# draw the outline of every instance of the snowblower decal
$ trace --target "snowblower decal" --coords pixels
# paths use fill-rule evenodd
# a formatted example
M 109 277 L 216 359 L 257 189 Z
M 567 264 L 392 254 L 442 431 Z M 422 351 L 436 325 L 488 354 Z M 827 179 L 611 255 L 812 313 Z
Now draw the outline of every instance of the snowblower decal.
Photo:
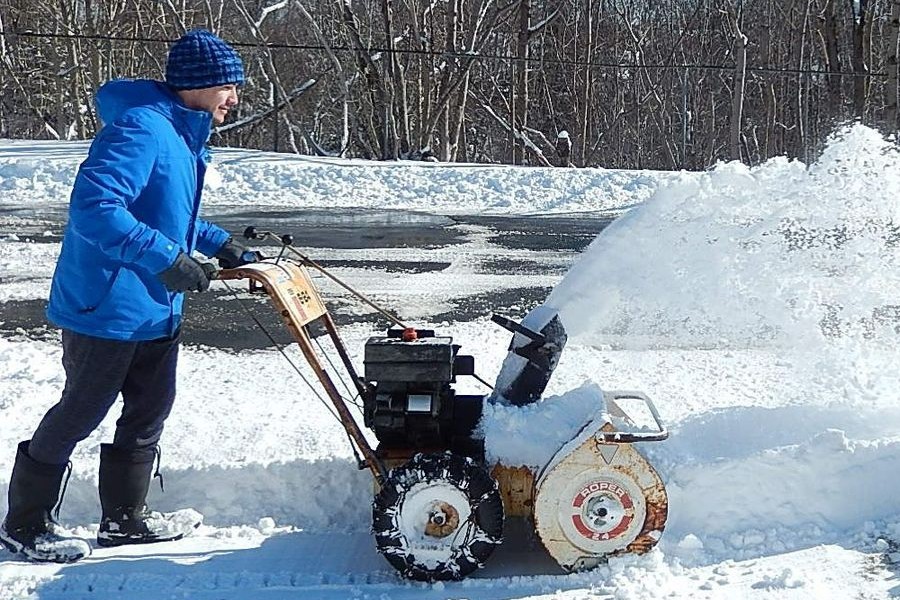
M 571 520 L 575 530 L 585 538 L 596 541 L 607 540 L 618 537 L 627 532 L 635 516 L 634 503 L 626 490 L 615 482 L 605 479 L 597 479 L 584 486 L 571 502 Z
M 294 288 L 291 293 L 294 304 L 296 309 L 304 322 L 310 320 L 310 316 L 308 314 L 304 305 L 308 304 L 311 300 L 309 293 L 305 290 Z
M 297 264 L 286 262 L 279 264 L 261 262 L 245 265 L 237 269 L 222 272 L 225 279 L 242 279 L 247 278 L 262 283 L 284 318 L 288 320 L 290 328 L 292 322 L 296 326 L 304 325 L 328 313 L 325 306 L 318 294 L 305 268 Z

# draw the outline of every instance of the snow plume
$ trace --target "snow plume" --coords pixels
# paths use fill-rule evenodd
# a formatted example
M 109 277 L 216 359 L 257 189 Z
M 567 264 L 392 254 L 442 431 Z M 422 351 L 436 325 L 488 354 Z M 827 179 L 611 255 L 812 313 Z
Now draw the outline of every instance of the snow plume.
M 845 337 L 896 340 L 897 292 L 900 287 L 900 154 L 871 129 L 856 125 L 834 135 L 819 161 L 809 166 L 779 157 L 753 169 L 738 163 L 722 164 L 700 176 L 685 173 L 680 180 L 660 188 L 649 201 L 609 227 L 591 246 L 547 301 L 560 310 L 568 331 L 596 341 L 619 344 L 710 346 L 776 345 L 796 348 L 827 344 Z
M 897 401 L 898 377 L 882 353 L 871 350 L 895 348 L 900 336 L 900 153 L 874 130 L 856 124 L 834 134 L 819 160 L 809 166 L 779 157 L 753 169 L 738 163 L 721 164 L 706 174 L 683 174 L 680 181 L 661 187 L 648 202 L 612 224 L 592 244 L 550 296 L 547 303 L 559 309 L 564 325 L 575 340 L 598 347 L 645 348 L 762 348 L 777 352 L 794 363 L 789 377 L 804 383 L 807 396 L 833 397 L 885 404 Z M 775 388 L 760 385 L 757 394 L 778 393 Z

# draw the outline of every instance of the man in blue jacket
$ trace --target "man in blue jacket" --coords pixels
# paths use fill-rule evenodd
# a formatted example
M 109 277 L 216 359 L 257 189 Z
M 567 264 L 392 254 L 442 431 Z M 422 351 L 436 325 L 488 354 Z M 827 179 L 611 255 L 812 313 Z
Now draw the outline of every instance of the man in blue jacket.
M 9 487 L 9 509 L 0 531 L 0 543 L 36 561 L 73 562 L 91 553 L 86 541 L 61 535 L 53 517 L 61 498 L 62 480 L 75 445 L 96 429 L 121 393 L 123 406 L 112 443 L 101 445 L 99 483 L 102 516 L 97 544 L 107 546 L 179 539 L 200 523 L 195 511 L 163 514 L 149 510 L 145 503 L 162 430 L 175 396 L 176 369 L 184 292 L 208 290 L 209 276 L 192 252 L 217 257 L 223 269 L 254 261 L 254 255 L 231 239 L 226 231 L 198 217 L 207 157 L 206 145 L 212 124 L 220 124 L 238 101 L 238 88 L 244 81 L 242 60 L 230 46 L 209 32 L 194 29 L 170 48 L 165 81 L 123 80 L 109 82 L 97 92 L 96 105 L 104 123 L 77 175 L 70 201 L 69 219 L 52 283 L 47 317 L 62 329 L 63 359 L 66 381 L 60 401 L 47 412 L 29 441 L 20 442 Z

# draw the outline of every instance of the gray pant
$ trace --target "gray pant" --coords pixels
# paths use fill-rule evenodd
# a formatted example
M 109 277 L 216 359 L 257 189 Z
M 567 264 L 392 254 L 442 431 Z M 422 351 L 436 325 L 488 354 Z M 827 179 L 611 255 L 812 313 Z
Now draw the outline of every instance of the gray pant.
M 62 330 L 63 364 L 66 374 L 66 382 L 60 401 L 46 413 L 33 435 L 27 452 L 34 460 L 51 464 L 62 464 L 67 462 L 77 443 L 89 436 L 100 425 L 121 392 L 124 405 L 122 413 L 116 424 L 113 446 L 122 450 L 133 450 L 154 447 L 162 434 L 164 422 L 170 413 L 176 390 L 176 371 L 180 336 L 141 342 L 129 342 L 98 338 Z

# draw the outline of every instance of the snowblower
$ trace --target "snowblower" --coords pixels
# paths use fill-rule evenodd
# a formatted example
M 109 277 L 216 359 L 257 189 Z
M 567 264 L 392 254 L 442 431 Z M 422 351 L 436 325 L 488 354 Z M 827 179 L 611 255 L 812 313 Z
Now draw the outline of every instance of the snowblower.
M 247 228 L 247 239 L 275 241 L 281 248 L 277 257 L 214 273 L 218 280 L 249 280 L 249 291 L 267 294 L 331 402 L 357 453 L 361 468 L 369 468 L 375 480 L 372 526 L 378 551 L 406 578 L 425 581 L 461 579 L 481 567 L 503 539 L 504 517 L 526 517 L 551 556 L 566 572 L 592 568 L 613 554 L 646 552 L 658 542 L 667 518 L 667 495 L 659 475 L 632 444 L 664 440 L 668 435 L 651 400 L 640 392 L 604 392 L 593 417 L 540 468 L 486 463 L 483 438 L 478 427 L 485 401 L 524 405 L 540 400 L 567 339 L 559 316 L 540 307 L 519 323 L 496 314 L 492 320 L 514 334 L 494 392 L 488 397 L 455 393 L 456 377 L 475 376 L 474 357 L 462 354 L 451 337 L 409 327 L 294 248 L 291 237 Z M 358 375 L 333 320 L 307 270 L 317 270 L 384 315 L 394 324 L 384 335 L 370 337 L 364 345 L 364 374 Z M 362 405 L 363 425 L 372 431 L 379 444 L 372 448 L 330 373 L 338 369 L 318 343 L 321 337 L 329 339 Z M 640 423 L 633 415 L 635 406 L 651 417 Z

